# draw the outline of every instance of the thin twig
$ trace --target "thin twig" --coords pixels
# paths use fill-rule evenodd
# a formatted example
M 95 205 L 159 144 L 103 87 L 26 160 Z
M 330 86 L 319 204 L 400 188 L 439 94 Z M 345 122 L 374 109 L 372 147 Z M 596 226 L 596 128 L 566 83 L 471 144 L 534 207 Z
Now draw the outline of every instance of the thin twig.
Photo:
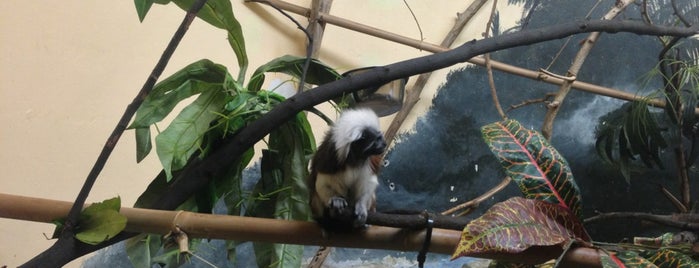
M 509 107 L 508 112 L 514 110 L 514 109 L 518 109 L 525 106 L 538 103 L 544 103 L 548 105 L 548 104 L 553 97 L 555 97 L 556 93 L 546 93 L 544 98 L 533 99 L 525 100 L 518 104 L 514 104 Z
M 503 120 L 507 119 L 507 116 L 503 110 L 498 98 L 492 68 L 490 61 L 490 53 L 486 53 L 484 56 L 487 73 L 488 77 L 488 81 L 491 92 L 492 99 L 498 113 Z M 488 38 L 490 33 L 492 24 L 497 10 L 497 0 L 494 0 L 493 3 L 489 19 L 486 25 L 486 29 L 484 34 L 484 38 Z
M 509 176 L 503 179 L 498 185 L 492 188 L 480 196 L 474 199 L 456 206 L 440 213 L 443 215 L 447 215 L 454 214 L 457 210 L 467 209 L 469 210 L 478 206 L 479 204 L 488 199 L 498 192 L 505 188 L 512 180 Z
M 682 23 L 687 27 L 691 27 L 691 23 L 689 21 L 684 15 L 678 7 L 677 8 L 676 0 L 671 0 L 671 4 L 674 12 L 675 14 Z
M 393 142 L 401 126 L 419 100 L 420 99 L 420 95 L 431 75 L 431 73 L 425 73 L 419 75 L 416 81 L 411 88 L 407 90 L 403 106 L 395 116 L 384 134 L 385 139 L 389 144 Z M 458 14 L 455 24 L 440 44 L 441 47 L 450 47 L 459 35 L 467 23 L 474 17 L 477 12 L 488 0 L 477 0 L 470 4 L 464 12 Z
M 680 39 L 678 38 L 672 38 L 663 48 L 659 54 L 658 58 L 659 62 L 659 69 L 662 75 L 667 104 L 672 109 L 668 109 L 677 120 L 677 126 L 681 133 L 683 113 L 680 89 L 681 87 L 681 74 L 676 64 L 679 60 L 678 56 L 667 56 L 670 51 Z M 678 172 L 678 177 L 680 184 L 680 189 L 683 207 L 691 208 L 691 191 L 685 153 L 683 147 L 682 136 L 677 136 L 676 148 L 674 148 L 675 162 Z
M 273 3 L 268 1 L 260 1 L 267 4 L 279 12 L 293 22 L 297 27 L 299 29 L 305 34 L 308 40 L 308 44 L 306 47 L 306 58 L 303 66 L 302 73 L 297 90 L 297 94 L 303 91 L 305 86 L 305 79 L 310 63 L 313 52 L 313 38 L 306 28 L 304 27 L 296 20 L 283 10 L 278 7 Z
M 668 190 L 664 187 L 660 185 L 660 190 L 673 205 L 677 208 L 679 212 L 683 213 L 687 213 L 688 212 L 688 208 Z
M 648 9 L 648 5 L 647 0 L 643 0 L 640 5 L 641 5 L 641 17 L 644 22 L 650 25 L 653 25 L 653 23 L 649 15 Z M 661 43 L 661 44 L 665 45 L 665 41 L 664 41 L 662 36 L 658 36 L 656 37 Z
M 659 215 L 637 212 L 612 212 L 608 213 L 601 213 L 595 216 L 585 219 L 584 222 L 586 224 L 597 221 L 616 219 L 629 219 L 644 220 L 671 227 L 687 230 L 699 230 L 699 222 L 696 218 L 690 217 L 686 217 L 685 214 Z
M 204 5 L 208 1 L 204 0 L 200 0 L 195 2 L 186 15 L 184 19 L 141 89 L 129 105 L 118 122 L 105 144 L 76 199 L 74 204 L 66 220 L 64 231 L 71 232 L 77 223 L 79 214 L 83 207 L 91 189 L 101 171 L 104 167 L 110 155 L 130 121 L 146 97 L 153 88 L 159 77 L 161 75 L 174 52 L 198 12 Z
M 563 45 L 561 45 L 561 46 L 546 68 L 543 69 L 551 69 L 551 68 L 558 59 L 562 53 L 568 45 L 572 38 L 572 36 L 571 36 L 567 38 Z M 598 0 L 588 12 L 585 16 L 585 19 L 589 19 L 592 13 L 598 6 L 602 1 Z
M 420 34 L 420 40 L 424 40 L 423 32 L 421 28 L 420 24 L 415 14 L 406 0 L 403 0 L 403 2 L 408 9 L 412 16 L 414 21 L 415 22 Z

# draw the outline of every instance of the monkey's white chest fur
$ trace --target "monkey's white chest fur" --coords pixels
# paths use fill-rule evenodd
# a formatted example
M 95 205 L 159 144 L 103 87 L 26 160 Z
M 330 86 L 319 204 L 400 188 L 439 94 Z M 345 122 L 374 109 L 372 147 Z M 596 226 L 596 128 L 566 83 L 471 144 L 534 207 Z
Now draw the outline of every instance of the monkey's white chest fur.
M 365 210 L 373 207 L 375 189 L 378 185 L 377 177 L 373 172 L 368 164 L 364 164 L 357 168 L 346 167 L 343 171 L 333 174 L 318 173 L 316 181 L 316 191 L 322 202 L 326 203 L 334 196 L 346 198 L 349 206 L 355 205 L 355 209 L 361 207 Z

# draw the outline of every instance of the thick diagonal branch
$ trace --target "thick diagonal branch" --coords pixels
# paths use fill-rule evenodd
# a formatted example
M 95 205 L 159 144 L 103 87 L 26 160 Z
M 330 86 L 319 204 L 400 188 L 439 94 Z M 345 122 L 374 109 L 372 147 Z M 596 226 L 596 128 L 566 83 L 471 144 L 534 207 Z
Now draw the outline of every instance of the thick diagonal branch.
M 338 80 L 298 94 L 281 103 L 268 113 L 250 124 L 229 140 L 218 150 L 202 161 L 189 167 L 181 172 L 179 178 L 156 204 L 156 208 L 173 209 L 183 202 L 199 189 L 208 183 L 210 179 L 221 171 L 249 148 L 278 126 L 292 118 L 299 112 L 316 105 L 354 91 L 371 86 L 383 84 L 390 81 L 443 68 L 466 61 L 475 56 L 490 52 L 562 38 L 574 34 L 589 32 L 627 32 L 643 35 L 665 35 L 686 37 L 696 34 L 699 27 L 686 28 L 657 26 L 631 21 L 602 21 L 586 21 L 563 24 L 513 33 L 467 43 L 451 50 L 375 68 L 365 72 Z

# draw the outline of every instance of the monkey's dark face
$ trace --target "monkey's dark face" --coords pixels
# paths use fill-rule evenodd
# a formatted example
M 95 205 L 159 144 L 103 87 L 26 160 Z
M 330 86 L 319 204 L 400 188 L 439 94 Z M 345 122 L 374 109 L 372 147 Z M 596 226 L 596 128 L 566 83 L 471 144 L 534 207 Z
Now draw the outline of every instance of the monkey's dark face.
M 376 155 L 382 154 L 386 148 L 386 143 L 381 132 L 375 129 L 371 128 L 365 128 L 362 132 L 361 136 L 350 144 L 350 148 L 349 153 L 347 159 L 347 164 L 350 165 L 360 164 L 371 156 Z

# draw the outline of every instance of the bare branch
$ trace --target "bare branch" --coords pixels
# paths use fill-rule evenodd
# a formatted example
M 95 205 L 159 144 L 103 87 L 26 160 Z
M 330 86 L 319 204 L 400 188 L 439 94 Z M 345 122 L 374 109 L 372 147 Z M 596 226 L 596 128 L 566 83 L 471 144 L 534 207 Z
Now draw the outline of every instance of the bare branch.
M 671 227 L 678 228 L 684 230 L 692 230 L 696 231 L 699 230 L 699 220 L 695 217 L 689 217 L 685 214 L 661 215 L 657 215 L 648 213 L 636 212 L 611 212 L 609 213 L 600 213 L 599 215 L 588 218 L 584 220 L 584 223 L 588 223 L 605 220 L 616 219 L 629 219 L 644 220 Z
M 477 207 L 484 201 L 488 199 L 498 192 L 505 188 L 512 180 L 509 176 L 503 179 L 499 184 L 486 192 L 480 196 L 474 199 L 456 206 L 441 213 L 443 215 L 448 215 L 453 214 L 457 211 L 466 209 L 468 213 L 473 208 Z M 459 217 L 460 216 L 465 213 L 460 213 Z
M 484 56 L 488 79 L 489 86 L 491 91 L 491 95 L 496 109 L 498 113 L 503 120 L 508 118 L 507 117 L 499 101 L 497 94 L 497 90 L 495 85 L 491 62 L 490 59 L 490 53 L 486 53 Z M 493 3 L 489 19 L 486 25 L 486 29 L 484 35 L 485 38 L 489 37 L 489 35 L 494 17 L 497 10 L 497 0 L 494 0 Z
M 518 109 L 525 106 L 538 103 L 544 103 L 548 105 L 550 104 L 550 100 L 554 97 L 555 97 L 555 93 L 546 93 L 544 97 L 543 98 L 533 99 L 524 100 L 523 102 L 516 104 L 511 105 L 508 111 L 515 110 L 513 109 Z

